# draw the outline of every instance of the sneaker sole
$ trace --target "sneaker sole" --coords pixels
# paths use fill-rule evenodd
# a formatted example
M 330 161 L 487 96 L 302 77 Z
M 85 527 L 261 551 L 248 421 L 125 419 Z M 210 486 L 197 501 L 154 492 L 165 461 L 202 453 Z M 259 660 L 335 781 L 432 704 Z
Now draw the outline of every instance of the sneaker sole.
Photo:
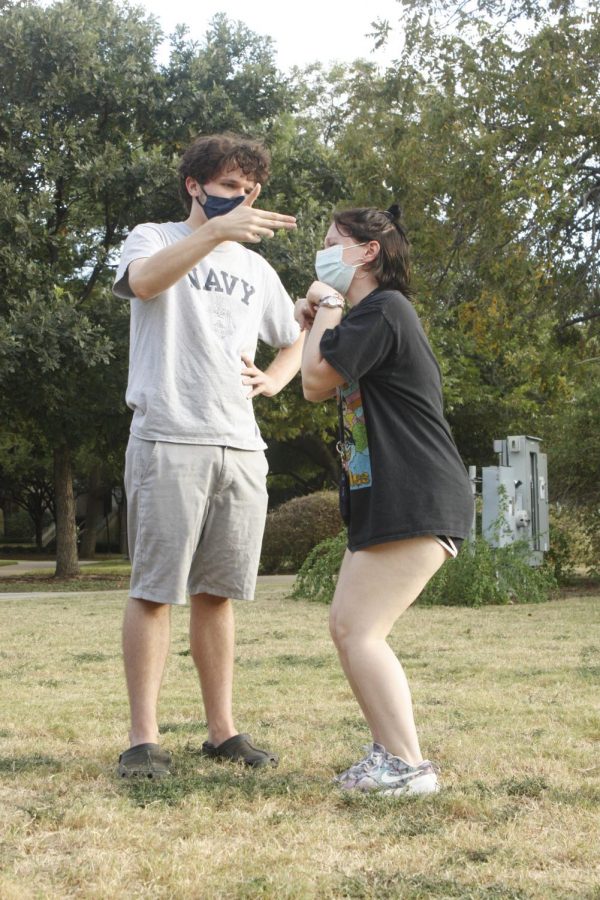
M 413 795 L 425 795 L 440 792 L 440 786 L 435 774 L 426 774 L 416 778 L 397 788 L 381 789 L 374 791 L 381 796 L 394 797 Z
M 425 795 L 439 792 L 440 786 L 437 777 L 434 773 L 427 773 L 404 782 L 395 787 L 373 783 L 367 784 L 363 781 L 352 785 L 347 783 L 340 785 L 341 789 L 347 791 L 352 791 L 364 794 L 371 794 L 379 796 L 396 797 L 414 795 Z

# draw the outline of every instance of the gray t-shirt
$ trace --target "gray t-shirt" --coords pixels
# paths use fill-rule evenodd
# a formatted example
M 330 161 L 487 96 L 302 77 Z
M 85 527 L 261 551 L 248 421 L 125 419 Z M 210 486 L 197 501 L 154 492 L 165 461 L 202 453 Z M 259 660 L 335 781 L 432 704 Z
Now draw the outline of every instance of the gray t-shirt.
M 299 337 L 299 327 L 293 317 L 293 304 L 274 270 L 261 256 L 234 242 L 226 242 L 214 249 L 184 278 L 151 300 L 143 302 L 134 296 L 129 286 L 127 268 L 133 260 L 151 256 L 163 248 L 189 235 L 192 230 L 184 223 L 147 224 L 135 227 L 125 241 L 113 288 L 116 296 L 131 300 L 129 377 L 126 398 L 127 405 L 133 410 L 132 433 L 141 439 L 200 444 L 224 445 L 240 449 L 257 450 L 266 448 L 254 417 L 252 401 L 247 399 L 250 388 L 242 383 L 242 352 L 254 358 L 258 339 L 277 349 L 292 345 Z

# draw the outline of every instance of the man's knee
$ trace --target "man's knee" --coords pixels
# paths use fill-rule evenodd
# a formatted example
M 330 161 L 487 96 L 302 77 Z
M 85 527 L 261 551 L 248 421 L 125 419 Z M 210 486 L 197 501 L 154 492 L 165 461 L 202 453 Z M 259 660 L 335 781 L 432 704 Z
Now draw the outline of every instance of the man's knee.
M 167 617 L 170 615 L 171 604 L 163 603 L 136 597 L 129 597 L 126 609 L 126 617 L 128 613 L 137 616 L 156 618 Z
M 194 604 L 198 604 L 205 607 L 218 607 L 229 602 L 229 598 L 224 596 L 217 595 L 204 592 L 205 593 L 201 593 L 190 595 L 190 602 Z

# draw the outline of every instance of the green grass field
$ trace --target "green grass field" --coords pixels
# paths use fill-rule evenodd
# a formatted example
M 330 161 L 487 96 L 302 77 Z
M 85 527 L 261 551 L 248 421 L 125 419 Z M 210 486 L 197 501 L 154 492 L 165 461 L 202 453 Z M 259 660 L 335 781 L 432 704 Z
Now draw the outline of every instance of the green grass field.
M 56 578 L 54 574 L 56 566 L 54 560 L 49 560 L 46 567 L 33 569 L 28 567 L 28 560 L 19 560 L 19 567 L 23 569 L 23 574 L 6 574 L 0 571 L 0 592 L 14 593 L 45 592 L 76 592 L 93 590 L 100 591 L 119 589 L 127 590 L 131 568 L 129 561 L 119 557 L 102 560 L 81 566 L 79 575 L 71 578 Z M 0 566 L 12 565 L 7 561 L 0 561 Z
M 175 753 L 176 772 L 167 783 L 121 783 L 115 776 L 117 755 L 126 746 L 127 710 L 119 643 L 124 592 L 76 594 L 39 599 L 0 600 L 0 897 L 4 900 L 40 898 L 424 898 L 600 898 L 600 597 L 595 593 L 568 596 L 549 604 L 482 608 L 412 608 L 397 625 L 392 641 L 411 680 L 423 751 L 441 765 L 444 790 L 437 796 L 400 800 L 339 795 L 330 777 L 358 757 L 369 737 L 341 673 L 327 631 L 326 607 L 285 599 L 289 586 L 273 582 L 261 586 L 256 604 L 237 604 L 238 631 L 236 709 L 238 727 L 281 754 L 279 769 L 255 773 L 201 758 L 196 752 L 206 734 L 187 638 L 187 610 L 174 609 L 172 648 L 161 699 L 160 718 L 163 744 Z

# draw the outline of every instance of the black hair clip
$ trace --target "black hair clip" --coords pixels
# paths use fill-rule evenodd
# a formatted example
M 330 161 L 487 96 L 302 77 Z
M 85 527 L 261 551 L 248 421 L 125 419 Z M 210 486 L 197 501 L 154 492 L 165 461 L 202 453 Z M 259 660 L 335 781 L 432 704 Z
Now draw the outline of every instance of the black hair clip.
M 394 223 L 398 222 L 401 216 L 401 210 L 398 204 L 394 203 L 385 211 L 385 215 Z

